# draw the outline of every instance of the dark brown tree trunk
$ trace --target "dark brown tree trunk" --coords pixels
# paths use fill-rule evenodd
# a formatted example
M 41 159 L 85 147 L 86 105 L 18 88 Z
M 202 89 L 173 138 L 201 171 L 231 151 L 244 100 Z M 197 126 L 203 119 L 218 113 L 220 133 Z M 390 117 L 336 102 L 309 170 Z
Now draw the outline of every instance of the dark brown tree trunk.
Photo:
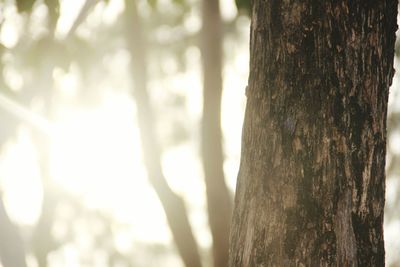
M 201 263 L 197 245 L 192 232 L 184 202 L 178 195 L 171 190 L 164 176 L 161 165 L 161 153 L 156 134 L 154 122 L 154 116 L 147 90 L 147 73 L 145 37 L 141 27 L 139 15 L 136 9 L 136 1 L 126 0 L 125 3 L 126 12 L 125 16 L 126 20 L 126 30 L 128 45 L 131 55 L 132 78 L 134 86 L 133 95 L 136 102 L 137 116 L 139 124 L 144 160 L 149 179 L 159 198 L 164 209 L 175 243 L 184 263 L 188 267 L 200 267 Z
M 223 168 L 223 156 L 222 137 L 220 121 L 221 107 L 222 83 L 222 25 L 219 5 L 219 1 L 213 0 L 203 0 L 203 17 L 202 44 L 201 42 L 204 81 L 203 98 L 202 139 L 202 157 L 205 179 L 209 222 L 211 230 L 213 243 L 213 251 L 214 267 L 221 267 L 228 266 L 229 234 L 229 228 L 231 217 L 231 201 L 229 192 L 225 182 Z
M 383 233 L 383 214 L 385 191 L 386 120 L 388 94 L 393 74 L 393 63 L 397 8 L 397 1 L 275 1 L 253 0 L 250 47 L 250 74 L 247 92 L 247 105 L 243 131 L 241 164 L 238 179 L 231 233 L 230 266 L 384 266 L 385 260 Z

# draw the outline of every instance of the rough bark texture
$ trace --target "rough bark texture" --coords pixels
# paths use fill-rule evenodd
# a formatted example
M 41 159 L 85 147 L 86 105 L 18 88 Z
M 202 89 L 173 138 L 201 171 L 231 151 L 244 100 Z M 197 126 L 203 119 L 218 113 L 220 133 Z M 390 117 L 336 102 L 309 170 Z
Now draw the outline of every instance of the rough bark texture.
M 385 188 L 386 121 L 388 93 L 393 74 L 393 63 L 397 8 L 397 1 L 274 1 L 254 0 L 252 10 L 250 49 L 250 74 L 247 92 L 247 105 L 243 131 L 241 163 L 238 180 L 231 234 L 230 266 L 384 266 L 383 215 Z
M 193 235 L 184 203 L 181 197 L 171 190 L 162 171 L 161 162 L 161 152 L 158 144 L 154 122 L 154 117 L 147 89 L 147 75 L 146 52 L 145 39 L 141 27 L 139 15 L 136 9 L 136 1 L 125 0 L 126 15 L 125 13 L 128 45 L 131 54 L 131 63 L 134 88 L 132 92 L 136 102 L 137 115 L 140 131 L 144 161 L 149 179 L 159 198 L 164 209 L 170 229 L 179 252 L 186 267 L 201 267 L 201 261 L 196 242 Z
M 203 96 L 202 141 L 202 158 L 205 180 L 209 222 L 212 235 L 213 245 L 213 258 L 215 267 L 221 267 L 228 266 L 229 234 L 229 228 L 231 217 L 231 212 L 232 206 L 229 191 L 226 185 L 224 176 L 223 167 L 224 158 L 223 156 L 222 135 L 220 121 L 221 107 L 222 85 L 222 24 L 219 5 L 219 1 L 213 0 L 203 0 L 203 25 L 201 43 L 204 85 Z

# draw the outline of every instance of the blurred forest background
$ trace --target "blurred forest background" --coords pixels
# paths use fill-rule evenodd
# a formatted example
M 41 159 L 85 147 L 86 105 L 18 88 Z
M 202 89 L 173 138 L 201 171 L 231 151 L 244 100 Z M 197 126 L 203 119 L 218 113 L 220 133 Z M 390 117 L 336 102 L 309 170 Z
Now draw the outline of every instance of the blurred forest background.
M 167 267 L 172 266 L 227 266 L 227 250 L 230 215 L 240 157 L 240 141 L 248 73 L 249 1 L 243 0 L 0 0 L 0 145 L 0 267 L 119 266 Z M 400 105 L 399 74 L 397 72 L 391 90 L 388 121 L 387 194 L 385 221 L 387 266 L 400 266 Z M 400 65 L 400 49 L 397 49 L 396 70 Z

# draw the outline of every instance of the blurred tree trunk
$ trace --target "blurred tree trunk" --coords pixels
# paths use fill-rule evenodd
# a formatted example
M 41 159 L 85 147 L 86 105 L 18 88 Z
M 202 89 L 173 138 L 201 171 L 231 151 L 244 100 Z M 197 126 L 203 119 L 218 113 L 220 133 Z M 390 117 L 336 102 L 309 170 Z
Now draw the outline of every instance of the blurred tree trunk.
M 48 265 L 47 257 L 50 252 L 57 248 L 57 246 L 51 231 L 54 223 L 55 211 L 61 196 L 54 191 L 55 187 L 53 185 L 49 172 L 49 151 L 47 137 L 43 138 L 43 134 L 37 132 L 34 141 L 39 154 L 39 165 L 41 176 L 43 191 L 43 197 L 40 217 L 37 222 L 32 236 L 33 250 L 39 267 L 47 267 Z
M 385 259 L 383 232 L 383 212 L 385 197 L 386 120 L 388 94 L 393 74 L 393 62 L 396 25 L 397 1 L 392 0 L 380 1 L 271 1 L 253 0 L 250 48 L 250 74 L 247 92 L 247 106 L 243 130 L 242 151 L 231 234 L 230 266 L 385 266 Z
M 223 152 L 221 126 L 220 120 L 221 112 L 222 80 L 222 24 L 219 4 L 219 0 L 203 0 L 202 16 L 203 23 L 201 43 L 203 70 L 203 114 L 201 130 L 202 141 L 202 159 L 205 178 L 209 222 L 212 234 L 214 266 L 219 267 L 228 266 L 229 232 L 229 228 L 231 216 L 231 201 L 229 192 L 225 182 L 223 168 L 224 157 Z
M 33 140 L 38 156 L 38 161 L 42 184 L 43 192 L 43 197 L 40 217 L 37 222 L 32 236 L 33 250 L 39 267 L 48 267 L 47 258 L 48 254 L 55 248 L 55 242 L 51 233 L 51 229 L 53 225 L 56 207 L 58 202 L 58 197 L 53 190 L 52 182 L 49 169 L 50 167 L 50 143 L 49 136 L 42 132 L 32 128 Z M 48 121 L 52 121 L 53 113 L 53 81 L 52 72 L 55 66 L 53 65 L 52 60 L 48 55 L 44 54 L 41 58 L 46 59 L 42 66 L 38 66 L 37 72 L 36 87 L 42 90 L 39 94 L 39 96 L 43 102 L 42 116 Z M 50 46 L 53 41 L 54 41 L 52 36 L 48 41 Z
M 40 216 L 34 230 L 32 238 L 33 247 L 33 251 L 37 260 L 39 267 L 48 267 L 48 254 L 57 247 L 53 236 L 51 230 L 53 226 L 56 209 L 61 196 L 56 193 L 50 174 L 50 138 L 44 133 L 33 129 L 33 139 L 37 152 L 43 190 L 43 198 Z M 39 97 L 43 101 L 42 114 L 50 123 L 53 119 L 53 115 L 55 110 L 54 103 L 54 92 L 53 71 L 57 64 L 56 58 L 60 52 L 56 46 L 55 31 L 59 14 L 59 4 L 57 0 L 45 0 L 48 10 L 48 24 L 49 34 L 41 40 L 47 49 L 41 50 L 40 60 L 37 64 L 35 84 L 32 88 L 40 88 L 35 97 Z
M 0 261 L 2 266 L 7 267 L 26 267 L 25 256 L 24 243 L 17 229 L 14 225 L 9 218 L 4 206 L 1 194 L 0 195 Z
M 26 267 L 25 253 L 24 242 L 16 226 L 10 219 L 4 206 L 2 193 L 0 188 L 0 262 L 3 267 Z M 4 143 L 12 136 L 14 135 L 18 124 L 17 120 L 12 117 L 4 107 L 1 107 L 0 112 L 0 118 L 2 121 L 3 128 L 0 134 L 0 149 L 3 148 Z M 3 77 L 3 72 L 4 66 L 2 62 L 0 62 L 0 88 L 1 92 L 9 93 L 11 90 L 7 86 Z M 0 47 L 0 58 L 2 58 L 4 50 Z
M 184 202 L 178 195 L 171 190 L 164 176 L 161 165 L 161 152 L 158 144 L 154 120 L 155 120 L 147 89 L 147 73 L 146 50 L 146 42 L 144 33 L 142 31 L 140 18 L 136 8 L 136 1 L 126 0 L 125 5 L 126 33 L 128 45 L 131 55 L 131 60 L 132 78 L 134 86 L 133 95 L 136 102 L 137 114 L 139 124 L 143 155 L 145 164 L 150 181 L 158 196 L 164 209 L 170 229 L 179 252 L 186 267 L 197 267 L 201 266 L 201 262 L 197 246 L 190 224 Z

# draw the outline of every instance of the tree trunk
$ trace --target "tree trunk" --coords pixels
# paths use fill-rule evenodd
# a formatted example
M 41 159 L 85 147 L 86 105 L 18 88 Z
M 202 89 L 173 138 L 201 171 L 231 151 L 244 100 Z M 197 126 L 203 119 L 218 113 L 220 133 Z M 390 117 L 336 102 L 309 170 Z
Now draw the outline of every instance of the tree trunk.
M 219 1 L 213 0 L 203 0 L 203 17 L 202 44 L 201 42 L 204 81 L 203 98 L 202 139 L 202 159 L 204 171 L 208 209 L 209 224 L 211 229 L 213 244 L 213 251 L 214 267 L 221 267 L 228 266 L 229 234 L 229 228 L 231 217 L 231 201 L 229 192 L 225 182 L 223 167 L 223 156 L 222 137 L 220 121 L 221 107 L 222 83 L 222 25 L 219 5 Z
M 3 201 L 3 195 L 0 187 L 0 266 L 9 267 L 26 267 L 25 250 L 24 242 L 17 226 L 10 219 L 5 208 Z M 3 128 L 0 134 L 0 152 L 4 145 L 9 138 L 15 134 L 19 121 L 12 116 L 15 114 L 11 114 L 8 108 L 11 105 L 7 105 L 10 101 L 3 101 L 9 99 L 2 95 L 11 91 L 7 86 L 1 74 L 0 77 L 0 89 L 2 96 L 0 112 L 0 119 L 2 122 Z M 3 64 L 0 62 L 0 74 L 4 68 Z M 0 58 L 4 55 L 0 48 Z
M 392 78 L 397 9 L 397 1 L 275 1 L 253 0 L 250 47 L 250 73 L 247 91 L 247 105 L 243 131 L 241 163 L 238 178 L 231 234 L 230 266 L 384 266 L 383 215 L 385 188 L 386 121 L 388 93 Z
M 181 197 L 172 191 L 167 182 L 164 176 L 161 165 L 161 152 L 158 144 L 154 122 L 154 116 L 147 90 L 147 79 L 146 48 L 145 39 L 141 27 L 139 15 L 136 9 L 136 2 L 131 0 L 126 0 L 125 3 L 126 12 L 125 16 L 126 20 L 126 30 L 128 45 L 131 55 L 132 78 L 134 85 L 133 95 L 136 101 L 137 115 L 139 124 L 144 160 L 149 179 L 159 198 L 164 209 L 170 229 L 179 252 L 186 267 L 201 267 L 201 262 L 197 244 L 193 235 L 184 203 Z
M 4 205 L 1 193 L 0 194 L 0 262 L 0 266 L 9 267 L 26 267 L 24 242 L 17 228 L 9 218 Z

